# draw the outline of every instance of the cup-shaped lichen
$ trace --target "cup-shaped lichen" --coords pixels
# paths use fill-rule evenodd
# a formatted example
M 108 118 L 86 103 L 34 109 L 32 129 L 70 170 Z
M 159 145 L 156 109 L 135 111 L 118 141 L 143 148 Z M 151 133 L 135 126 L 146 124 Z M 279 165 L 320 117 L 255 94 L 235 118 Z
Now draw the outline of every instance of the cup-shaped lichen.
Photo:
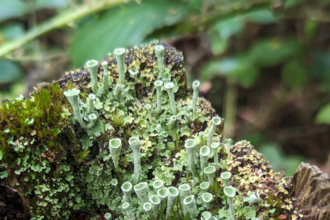
M 155 47 L 155 51 L 157 58 L 158 62 L 159 76 L 160 77 L 164 76 L 163 75 L 164 63 L 164 59 L 163 54 L 164 56 L 164 47 L 161 45 L 156 45 Z
M 188 156 L 188 165 L 191 172 L 194 176 L 196 175 L 195 168 L 195 158 L 196 144 L 194 139 L 187 139 L 185 142 L 185 148 L 187 152 Z
M 204 146 L 200 148 L 200 158 L 201 174 L 201 178 L 203 178 L 204 174 L 204 172 L 203 171 L 207 164 L 207 160 L 210 153 L 210 149 L 206 146 Z
M 183 205 L 183 201 L 186 197 L 190 195 L 190 192 L 191 188 L 189 184 L 183 184 L 179 186 L 180 200 L 181 205 L 184 211 L 185 207 Z
M 198 213 L 196 205 L 196 203 L 194 195 L 189 195 L 191 196 L 187 196 L 183 201 L 184 210 L 183 208 L 184 214 L 185 216 L 189 214 L 189 215 L 191 219 L 195 219 L 196 218 Z
M 124 182 L 126 183 L 122 184 L 121 189 L 123 191 L 124 197 L 123 195 L 124 202 L 128 202 L 130 199 L 133 186 L 132 185 L 130 182 Z
M 147 214 L 149 218 L 149 219 L 153 219 L 153 209 L 152 209 L 153 207 L 151 203 L 149 202 L 145 202 L 143 205 L 143 209 Z
M 87 125 L 87 129 L 89 129 L 93 127 L 95 125 L 96 121 L 98 118 L 96 114 L 93 113 L 88 115 L 89 123 Z
M 106 61 L 104 61 L 101 63 L 103 70 L 103 88 L 105 92 L 107 92 L 109 88 L 109 74 L 107 70 L 108 64 Z
M 92 90 L 94 94 L 97 94 L 98 90 L 97 81 L 98 83 L 98 77 L 97 79 L 98 71 L 98 61 L 96 60 L 90 60 L 86 62 L 86 66 L 88 70 L 90 73 L 92 86 Z
M 131 77 L 136 80 L 137 80 L 137 76 L 139 72 L 139 70 L 134 71 L 130 69 L 127 71 L 130 73 L 130 77 Z
M 145 105 L 145 107 L 147 111 L 148 118 L 150 123 L 152 123 L 152 118 L 151 111 L 152 107 L 149 103 Z
M 165 89 L 168 93 L 169 98 L 170 102 L 171 108 L 173 115 L 176 115 L 176 107 L 174 93 L 173 89 L 174 87 L 174 83 L 172 82 L 169 82 L 165 83 L 164 87 Z
M 114 178 L 115 179 L 112 179 L 110 183 L 112 184 L 110 185 L 117 186 L 118 184 L 118 180 Z
M 222 172 L 220 176 L 223 181 L 225 187 L 228 186 L 230 178 L 231 178 L 232 174 L 229 172 Z
M 96 100 L 96 96 L 92 93 L 91 92 L 88 96 L 89 102 L 89 104 L 87 113 L 91 113 L 93 111 L 94 105 L 94 101 Z
M 168 188 L 164 187 L 160 189 L 157 192 L 158 197 L 161 199 L 161 203 L 160 212 L 163 213 L 165 207 L 167 195 L 168 195 Z
M 227 197 L 227 199 L 229 207 L 230 215 L 232 219 L 236 219 L 235 216 L 235 211 L 233 203 L 233 198 L 235 197 L 236 193 L 235 189 L 234 188 L 230 186 L 226 186 L 225 188 L 224 186 L 224 193 Z
M 106 220 L 111 220 L 112 216 L 111 213 L 106 213 L 105 212 L 104 217 Z
M 164 184 L 162 180 L 155 180 L 153 183 L 153 187 L 156 193 L 159 189 L 160 189 L 164 187 Z
M 140 156 L 141 158 L 140 145 L 140 141 L 139 137 L 131 137 L 129 140 L 129 144 L 133 152 L 134 164 L 134 184 L 138 183 L 141 175 L 142 170 L 141 169 Z
M 219 163 L 218 155 L 218 151 L 220 144 L 219 142 L 214 142 L 211 144 L 211 148 L 213 152 L 214 162 L 215 163 Z
M 200 83 L 200 81 L 199 80 L 195 80 L 192 85 L 194 91 L 193 92 L 192 104 L 193 112 L 193 117 L 197 116 L 196 115 L 196 105 L 199 91 Z
M 214 180 L 216 168 L 213 166 L 208 166 L 204 168 L 204 172 L 207 176 L 210 184 L 210 187 L 213 188 L 214 184 Z
M 163 202 L 167 197 L 168 191 L 169 190 L 165 187 L 162 188 L 157 190 L 157 194 L 160 198 Z
M 149 201 L 152 205 L 154 210 L 154 217 L 156 218 L 158 213 L 160 209 L 161 200 L 159 196 L 155 195 L 153 195 L 149 197 Z
M 210 129 L 208 133 L 207 141 L 207 145 L 210 149 L 212 143 L 213 137 L 214 134 L 217 126 L 221 124 L 221 118 L 219 117 L 213 117 L 212 120 L 212 124 Z
M 155 89 L 156 87 L 157 99 L 157 112 L 159 113 L 161 110 L 162 98 L 161 100 L 162 93 L 161 86 L 163 85 L 163 81 L 159 80 L 156 80 L 154 83 Z
M 114 55 L 115 55 L 118 66 L 119 80 L 119 84 L 122 84 L 122 86 L 125 82 L 125 75 L 126 71 L 125 58 L 126 51 L 125 48 L 117 48 L 116 50 L 115 48 Z
M 85 130 L 86 128 L 86 126 L 84 122 L 83 121 L 81 114 L 79 102 L 79 98 L 80 90 L 75 88 L 72 89 L 64 92 L 64 94 L 67 98 L 69 101 L 71 105 L 78 122 Z
M 109 146 L 110 154 L 112 158 L 114 165 L 117 169 L 118 166 L 119 158 L 122 146 L 122 144 L 121 139 L 117 138 L 116 138 L 109 140 Z
M 168 197 L 167 202 L 166 217 L 168 217 L 172 215 L 172 210 L 175 204 L 176 204 L 176 200 L 179 194 L 179 190 L 176 188 L 171 186 L 171 187 L 168 188 L 168 192 L 167 197 Z
M 208 182 L 202 182 L 200 185 L 200 187 L 201 191 L 205 191 L 204 192 L 208 190 L 210 186 L 210 183 Z
M 148 192 L 149 190 L 147 182 L 140 182 L 140 183 L 134 186 L 134 190 L 138 197 L 143 203 L 148 202 Z
M 123 211 L 127 216 L 130 220 L 134 220 L 133 215 L 130 209 L 130 204 L 128 202 L 124 202 L 122 205 L 122 209 Z
M 210 204 L 213 199 L 213 195 L 210 193 L 206 192 L 202 194 L 202 198 L 203 202 L 207 205 L 206 206 L 208 210 L 210 208 Z
M 205 220 L 209 220 L 213 217 L 212 216 L 211 212 L 207 211 L 205 211 L 200 215 L 202 215 L 202 219 Z

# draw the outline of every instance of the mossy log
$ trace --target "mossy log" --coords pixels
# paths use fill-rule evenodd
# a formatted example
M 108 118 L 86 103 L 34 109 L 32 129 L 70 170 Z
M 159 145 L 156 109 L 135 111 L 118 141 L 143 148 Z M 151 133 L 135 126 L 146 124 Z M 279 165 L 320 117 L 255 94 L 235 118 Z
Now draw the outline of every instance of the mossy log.
M 183 184 L 190 184 L 193 203 L 196 197 L 198 210 L 192 212 L 200 219 L 203 211 L 208 210 L 213 215 L 221 219 L 230 218 L 224 191 L 224 183 L 220 177 L 222 172 L 231 172 L 232 178 L 225 184 L 235 188 L 237 192 L 234 200 L 236 218 L 240 220 L 256 218 L 260 219 L 305 219 L 322 220 L 329 219 L 329 177 L 313 166 L 302 164 L 297 170 L 293 178 L 285 177 L 284 173 L 273 172 L 267 160 L 247 141 L 233 142 L 222 135 L 225 119 L 217 118 L 220 123 L 214 130 L 214 136 L 210 139 L 212 119 L 217 116 L 209 101 L 199 97 L 196 103 L 196 116 L 193 112 L 191 95 L 187 85 L 182 53 L 164 43 L 164 72 L 159 77 L 158 60 L 154 49 L 159 42 L 152 43 L 126 50 L 125 64 L 127 68 L 124 87 L 125 93 L 123 100 L 115 96 L 118 85 L 118 66 L 115 56 L 110 54 L 99 62 L 98 73 L 98 91 L 95 101 L 88 99 L 91 89 L 91 78 L 86 67 L 69 71 L 59 80 L 38 85 L 30 98 L 19 97 L 14 100 L 6 100 L 0 106 L 0 183 L 20 195 L 24 208 L 36 219 L 45 217 L 50 219 L 77 219 L 80 212 L 88 212 L 89 218 L 105 212 L 120 219 L 125 215 L 139 219 L 146 218 L 137 196 L 132 195 L 129 206 L 132 210 L 124 214 L 121 209 L 123 194 L 120 187 L 124 182 L 133 182 L 133 157 L 129 142 L 132 137 L 139 139 L 138 147 L 141 151 L 141 165 L 138 177 L 134 181 L 146 182 L 151 186 L 153 181 L 160 180 L 167 187 L 178 187 Z M 203 174 L 197 155 L 194 164 L 190 164 L 197 172 L 192 172 L 188 170 L 188 155 L 185 149 L 186 140 L 196 144 L 196 154 L 205 145 L 217 142 L 220 147 L 211 153 L 208 157 L 207 165 L 216 167 L 215 179 Z M 153 82 L 160 78 L 166 82 L 173 81 L 177 114 L 173 116 L 173 109 L 166 91 L 162 89 L 161 111 L 155 110 L 158 102 Z M 71 106 L 63 92 L 74 89 L 81 91 L 79 104 L 83 120 L 78 123 Z M 122 144 L 119 162 L 116 158 L 116 166 L 110 158 L 109 141 L 114 138 L 119 138 Z M 175 207 L 176 212 L 168 219 L 190 219 L 189 214 L 178 203 Z M 98 116 L 94 126 L 79 126 L 85 121 L 90 123 L 88 115 L 91 111 Z M 208 190 L 213 196 L 213 200 L 206 205 L 202 203 L 201 193 Z M 108 89 L 103 89 L 105 72 L 109 73 Z M 206 182 L 215 187 L 202 190 L 199 185 Z M 163 212 L 158 214 L 165 218 L 166 208 L 162 207 Z M 129 75 L 133 72 L 138 71 L 138 76 Z M 213 159 L 213 152 L 217 153 L 217 159 Z

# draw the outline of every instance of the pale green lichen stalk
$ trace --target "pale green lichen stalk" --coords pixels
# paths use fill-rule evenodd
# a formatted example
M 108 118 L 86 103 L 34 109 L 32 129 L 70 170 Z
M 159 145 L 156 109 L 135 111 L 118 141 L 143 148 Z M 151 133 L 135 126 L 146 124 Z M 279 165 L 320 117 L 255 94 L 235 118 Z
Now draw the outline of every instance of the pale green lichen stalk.
M 210 149 L 212 143 L 213 137 L 214 134 L 217 126 L 221 124 L 221 118 L 219 117 L 213 117 L 212 120 L 212 124 L 210 129 L 208 133 L 207 140 L 207 145 Z
M 153 213 L 154 218 L 158 218 L 157 217 L 161 204 L 161 200 L 157 195 L 153 195 L 149 197 L 149 201 L 152 205 L 153 206 L 153 210 L 154 214 Z
M 109 141 L 109 148 L 110 152 L 114 165 L 117 169 L 118 166 L 119 158 L 121 152 L 122 144 L 121 140 L 118 138 L 114 138 Z
M 213 195 L 210 193 L 206 192 L 202 194 L 202 201 L 206 204 L 206 208 L 208 209 L 210 208 L 210 204 L 213 199 Z
M 177 199 L 179 195 L 179 191 L 176 187 L 172 187 L 172 186 L 168 188 L 168 196 L 167 203 L 166 216 L 167 218 L 171 216 L 173 213 L 173 207 L 176 203 L 176 199 Z
M 154 83 L 155 89 L 156 87 L 157 99 L 157 112 L 159 113 L 161 112 L 162 98 L 162 93 L 161 86 L 163 85 L 163 81 L 159 80 L 156 80 Z
M 164 52 L 164 46 L 160 45 L 156 45 L 155 47 L 155 51 L 157 58 L 158 62 L 159 76 L 160 77 L 164 76 L 163 75 L 164 63 L 164 56 L 163 58 Z
M 126 53 L 125 48 L 117 48 L 116 50 L 115 48 L 114 54 L 116 58 L 118 67 L 119 78 L 119 82 L 118 83 L 123 85 L 125 82 L 125 75 L 126 71 L 125 58 Z
M 166 83 L 165 83 L 164 87 L 165 89 L 168 93 L 169 98 L 172 112 L 173 115 L 176 115 L 176 107 L 174 93 L 173 89 L 174 87 L 174 83 L 172 82 L 168 82 Z
M 223 181 L 225 187 L 228 186 L 230 178 L 231 178 L 232 174 L 229 172 L 222 172 L 220 176 Z
M 223 191 L 224 191 L 224 193 L 227 197 L 227 199 L 229 207 L 230 213 L 230 217 L 234 220 L 236 220 L 235 213 L 234 205 L 233 202 L 233 198 L 234 198 L 236 193 L 234 188 L 230 186 L 226 186 Z
M 103 88 L 106 93 L 109 89 L 109 73 L 107 69 L 108 65 L 109 64 L 105 61 L 104 60 L 101 64 L 103 69 Z
M 148 183 L 146 182 L 141 182 L 133 187 L 136 194 L 142 203 L 148 202 L 148 191 L 149 191 L 148 187 Z
M 189 195 L 191 196 L 187 196 L 183 201 L 183 206 L 185 207 L 184 210 L 185 213 L 184 214 L 185 216 L 189 214 L 189 215 L 191 219 L 195 219 L 196 218 L 198 213 L 197 213 L 198 211 L 197 210 L 196 203 L 194 195 Z
M 133 181 L 135 184 L 138 183 L 141 175 L 142 170 L 141 169 L 141 164 L 140 160 L 141 156 L 140 148 L 141 146 L 139 137 L 131 137 L 129 140 L 129 144 L 133 152 L 134 164 L 134 181 Z
M 86 126 L 84 122 L 83 121 L 81 114 L 79 102 L 79 98 L 80 90 L 74 88 L 74 89 L 69 90 L 65 92 L 64 93 L 64 94 L 67 98 L 69 101 L 71 105 L 75 115 L 77 119 L 77 120 L 81 126 L 81 127 L 86 128 Z
M 88 95 L 89 101 L 88 111 L 87 112 L 88 114 L 92 112 L 94 108 L 94 103 L 96 99 L 96 96 L 92 93 Z
M 153 187 L 155 192 L 156 192 L 160 189 L 164 187 L 164 184 L 162 180 L 157 180 L 153 182 Z
M 180 202 L 183 209 L 183 211 L 185 211 L 185 207 L 183 202 L 185 198 L 189 196 L 190 194 L 190 192 L 191 188 L 189 184 L 183 184 L 179 186 Z
M 90 73 L 92 85 L 92 90 L 94 94 L 97 94 L 98 90 L 98 84 L 97 86 L 98 78 L 98 61 L 96 60 L 90 60 L 86 62 L 86 66 L 88 70 Z
M 97 115 L 93 113 L 89 115 L 88 116 L 89 122 L 86 127 L 88 129 L 92 128 L 95 124 L 97 119 L 98 119 Z
M 214 166 L 208 166 L 204 168 L 204 172 L 207 176 L 210 184 L 210 187 L 213 188 L 214 184 L 215 173 L 216 169 Z
M 213 153 L 214 161 L 214 163 L 218 164 L 219 162 L 218 155 L 218 151 L 220 144 L 219 142 L 214 142 L 211 144 L 211 148 Z
M 188 156 L 188 159 L 189 169 L 194 176 L 196 176 L 195 165 L 195 156 L 196 148 L 196 144 L 194 139 L 189 139 L 185 141 L 185 148 L 187 152 Z
M 195 80 L 192 85 L 193 89 L 192 107 L 193 111 L 193 116 L 195 119 L 196 115 L 196 109 L 198 94 L 199 92 L 200 82 L 199 80 Z
M 125 214 L 127 215 L 130 220 L 134 220 L 136 218 L 134 218 L 132 213 L 130 209 L 130 205 L 129 202 L 124 202 L 122 205 L 122 209 Z
M 206 146 L 204 146 L 200 148 L 200 158 L 201 174 L 201 178 L 203 178 L 204 174 L 204 168 L 206 167 L 209 154 L 210 154 L 210 149 Z
M 121 189 L 124 195 L 123 200 L 124 198 L 124 202 L 129 202 L 131 197 L 132 188 L 133 188 L 132 184 L 129 182 L 124 182 L 126 183 L 122 184 Z

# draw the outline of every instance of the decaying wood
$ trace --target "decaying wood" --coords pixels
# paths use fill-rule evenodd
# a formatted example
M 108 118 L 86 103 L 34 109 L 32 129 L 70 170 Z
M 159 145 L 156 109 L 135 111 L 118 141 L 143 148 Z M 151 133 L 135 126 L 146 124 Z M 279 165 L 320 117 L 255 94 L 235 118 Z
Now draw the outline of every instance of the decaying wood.
M 292 179 L 293 191 L 291 192 L 291 196 L 296 199 L 294 207 L 299 209 L 298 213 L 303 215 L 302 220 L 330 220 L 330 177 L 319 169 L 317 166 L 313 166 L 307 163 L 302 163 L 297 169 Z

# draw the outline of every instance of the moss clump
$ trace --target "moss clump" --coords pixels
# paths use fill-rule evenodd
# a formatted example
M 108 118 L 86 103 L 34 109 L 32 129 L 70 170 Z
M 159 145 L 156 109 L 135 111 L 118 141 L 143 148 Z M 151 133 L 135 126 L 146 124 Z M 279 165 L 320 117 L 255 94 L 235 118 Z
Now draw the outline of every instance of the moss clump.
M 37 91 L 27 100 L 20 98 L 2 104 L 0 108 L 0 140 L 2 144 L 0 148 L 0 181 L 20 193 L 23 200 L 27 201 L 25 205 L 35 219 L 75 219 L 78 213 L 88 210 L 90 217 L 97 216 L 101 213 L 107 213 L 107 217 L 114 216 L 118 219 L 124 219 L 125 215 L 131 219 L 148 219 L 148 215 L 165 218 L 166 198 L 162 198 L 161 203 L 156 210 L 143 209 L 150 200 L 158 200 L 156 191 L 151 189 L 152 183 L 157 180 L 163 182 L 165 187 L 178 187 L 184 184 L 190 186 L 186 196 L 193 199 L 193 208 L 183 208 L 178 201 L 172 201 L 167 214 L 172 219 L 188 219 L 192 216 L 199 218 L 204 210 L 221 219 L 229 216 L 226 198 L 222 190 L 224 186 L 220 181 L 220 172 L 231 171 L 234 177 L 228 182 L 240 192 L 234 199 L 236 214 L 240 219 L 262 215 L 266 220 L 269 215 L 277 216 L 282 212 L 290 212 L 286 198 L 285 184 L 279 184 L 268 192 L 259 185 L 270 187 L 277 180 L 285 181 L 277 174 L 272 173 L 266 161 L 258 160 L 258 156 L 248 143 L 240 142 L 232 146 L 232 140 L 222 137 L 223 118 L 220 125 L 212 128 L 212 118 L 217 116 L 208 101 L 198 98 L 193 112 L 191 96 L 187 88 L 182 54 L 164 44 L 163 66 L 157 64 L 159 59 L 155 54 L 155 47 L 158 41 L 125 51 L 125 84 L 118 84 L 118 66 L 115 56 L 111 55 L 98 62 L 98 85 L 94 90 L 96 98 L 90 101 L 88 97 L 92 94 L 90 75 L 86 67 L 67 72 L 65 76 L 56 83 L 37 87 Z M 202 190 L 198 186 L 209 179 L 202 172 L 198 153 L 201 147 L 207 144 L 207 140 L 220 143 L 222 147 L 218 153 L 219 163 L 214 163 L 212 156 L 206 157 L 203 166 L 211 166 L 216 168 L 215 179 L 210 179 L 211 186 Z M 148 185 L 144 197 L 144 205 L 134 192 L 125 207 L 129 207 L 129 212 L 122 209 L 124 195 L 120 187 L 126 182 L 132 183 L 133 188 L 143 181 Z M 79 108 L 82 117 L 79 124 L 71 106 L 63 93 L 74 88 L 81 90 Z M 188 138 L 195 142 L 195 172 L 193 177 L 188 169 L 188 156 L 184 146 Z M 165 83 L 174 82 L 173 91 L 175 98 L 171 103 L 163 84 L 160 89 L 160 108 L 157 109 L 157 93 L 154 83 L 158 79 Z M 246 207 L 244 200 L 255 190 L 268 205 Z M 109 147 L 109 140 L 116 138 L 122 142 L 119 158 L 114 165 Z M 136 136 L 140 141 L 140 150 L 139 166 L 134 158 L 129 139 Z M 203 202 L 202 195 L 207 191 L 212 194 L 212 201 Z M 90 126 L 81 126 L 90 122 L 90 114 L 94 114 L 95 123 Z M 255 168 L 261 169 L 265 174 L 257 177 Z M 103 72 L 107 72 L 109 77 L 103 77 Z M 284 199 L 281 203 L 277 202 L 280 198 Z M 174 106 L 177 112 L 173 116 Z M 162 68 L 161 74 L 158 67 Z

